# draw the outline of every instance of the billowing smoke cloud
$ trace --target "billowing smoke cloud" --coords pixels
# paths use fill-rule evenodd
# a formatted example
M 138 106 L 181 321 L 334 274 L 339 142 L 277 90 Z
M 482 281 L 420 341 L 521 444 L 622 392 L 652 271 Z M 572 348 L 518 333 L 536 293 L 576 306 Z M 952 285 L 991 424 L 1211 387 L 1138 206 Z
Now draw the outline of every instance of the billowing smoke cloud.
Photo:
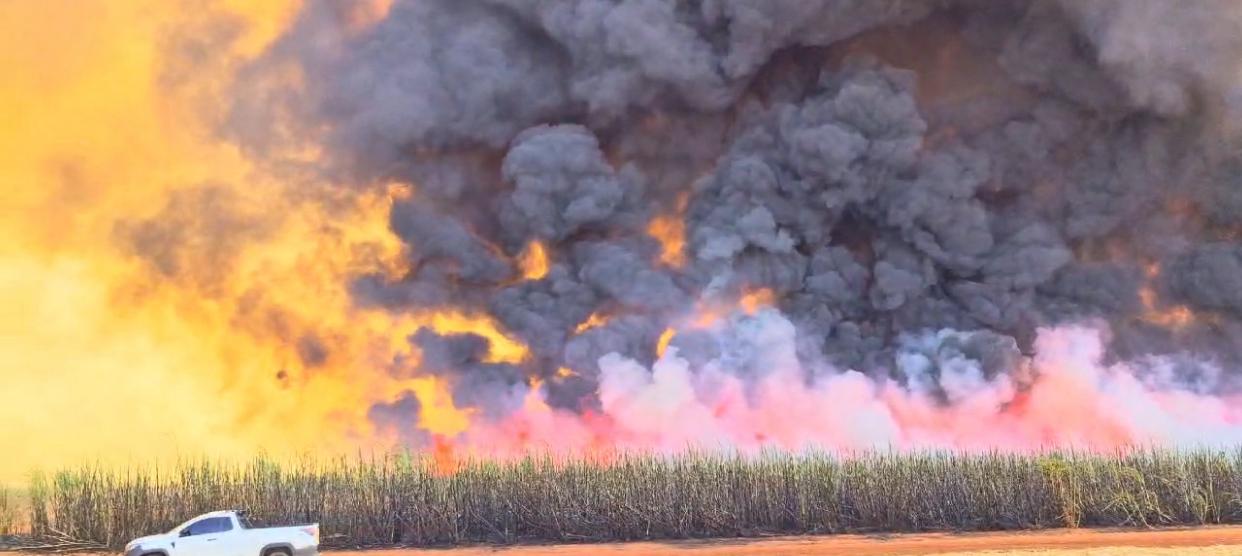
M 466 442 L 505 454 L 518 454 L 535 446 L 564 454 L 599 448 L 600 439 L 623 449 L 676 452 L 687 447 L 726 448 L 754 451 L 774 446 L 790 449 L 924 449 L 1019 450 L 1071 446 L 1083 449 L 1108 449 L 1125 445 L 1225 446 L 1242 440 L 1236 396 L 1222 398 L 1197 394 L 1158 381 L 1171 362 L 1155 358 L 1132 364 L 1151 369 L 1150 373 L 1130 364 L 1102 365 L 1103 346 L 1099 330 L 1080 327 L 1041 330 L 1034 359 L 1021 360 L 1013 343 L 988 332 L 941 331 L 899 336 L 894 343 L 896 370 L 903 380 L 875 380 L 855 371 L 817 375 L 803 366 L 797 354 L 795 326 L 772 309 L 754 315 L 741 317 L 713 332 L 725 353 L 702 364 L 692 364 L 673 349 L 651 367 L 613 353 L 600 359 L 600 418 L 578 419 L 538 410 L 537 403 L 505 422 L 484 424 L 466 434 Z
M 458 440 L 473 446 L 519 450 L 537 443 L 583 449 L 599 444 L 668 449 L 695 444 L 863 447 L 879 445 L 968 447 L 1196 441 L 1242 435 L 1229 404 L 1242 363 L 1241 154 L 1231 124 L 1241 100 L 1242 8 L 1226 0 L 1179 3 L 1159 1 L 645 0 L 397 0 L 377 22 L 359 28 L 338 3 L 309 1 L 293 29 L 239 81 L 231 129 L 252 151 L 271 158 L 304 141 L 323 151 L 312 169 L 354 184 L 404 183 L 411 191 L 391 209 L 390 227 L 408 249 L 404 276 L 358 276 L 352 287 L 357 303 L 404 314 L 449 310 L 486 315 L 529 350 L 520 361 L 496 361 L 485 335 L 420 332 L 410 338 L 420 373 L 442 378 L 474 421 Z M 418 429 L 419 400 L 408 396 L 375 406 L 378 426 Z M 403 431 L 403 441 L 419 444 L 426 435 Z M 253 76 L 298 75 L 282 82 Z

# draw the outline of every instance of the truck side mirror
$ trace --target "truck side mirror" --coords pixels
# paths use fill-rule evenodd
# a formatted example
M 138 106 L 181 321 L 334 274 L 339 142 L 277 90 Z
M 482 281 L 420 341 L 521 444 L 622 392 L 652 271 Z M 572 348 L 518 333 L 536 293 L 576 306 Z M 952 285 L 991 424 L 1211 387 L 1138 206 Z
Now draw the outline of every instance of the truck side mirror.
M 188 527 L 180 531 L 179 536 L 180 537 L 187 537 L 191 536 L 191 531 Z

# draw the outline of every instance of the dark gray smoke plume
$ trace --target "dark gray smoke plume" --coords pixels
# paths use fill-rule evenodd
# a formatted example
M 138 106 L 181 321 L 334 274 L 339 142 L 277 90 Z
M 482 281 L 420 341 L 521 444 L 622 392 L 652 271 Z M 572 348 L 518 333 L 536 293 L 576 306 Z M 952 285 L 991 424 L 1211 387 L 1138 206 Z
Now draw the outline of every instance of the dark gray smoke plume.
M 941 361 L 971 360 L 987 375 L 1016 374 L 1040 326 L 1083 321 L 1108 322 L 1112 358 L 1183 354 L 1236 369 L 1242 358 L 1242 151 L 1233 137 L 1242 102 L 1242 5 L 1228 0 L 941 0 L 396 0 L 384 18 L 366 29 L 349 28 L 348 3 L 311 0 L 293 29 L 241 80 L 231 128 L 249 148 L 272 157 L 305 140 L 325 149 L 317 172 L 360 186 L 390 181 L 412 184 L 413 194 L 391 209 L 391 229 L 410 247 L 409 273 L 399 280 L 362 275 L 353 286 L 358 302 L 399 312 L 451 307 L 488 314 L 532 351 L 520 365 L 487 363 L 485 338 L 419 332 L 410 341 L 423 352 L 423 371 L 448 378 L 457 404 L 499 416 L 515 407 L 531 378 L 545 380 L 552 404 L 577 411 L 595 407 L 600 358 L 613 353 L 650 364 L 664 329 L 679 325 L 698 308 L 766 288 L 797 329 L 797 355 L 812 372 L 854 369 L 931 390 L 950 404 L 955 392 L 927 381 Z M 647 228 L 654 218 L 684 222 L 684 263 L 669 262 Z M 670 344 L 694 367 L 732 349 L 688 329 Z M 1165 368 L 1159 378 L 1205 389 L 1233 388 L 1236 381 L 1187 364 Z M 517 260 L 536 241 L 545 245 L 551 267 L 537 280 L 524 280 Z M 897 338 L 925 331 L 939 333 L 915 363 L 898 364 Z M 419 406 L 413 398 L 373 409 L 381 426 Z M 274 68 L 302 76 L 298 86 L 258 78 Z M 606 317 L 599 326 L 576 330 L 593 315 Z

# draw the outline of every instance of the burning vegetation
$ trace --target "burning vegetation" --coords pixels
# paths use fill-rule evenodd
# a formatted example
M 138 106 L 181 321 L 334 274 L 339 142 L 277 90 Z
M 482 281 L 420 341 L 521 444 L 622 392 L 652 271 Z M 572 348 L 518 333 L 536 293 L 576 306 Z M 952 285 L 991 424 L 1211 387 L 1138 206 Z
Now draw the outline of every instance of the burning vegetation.
M 5 133 L 0 172 L 17 187 L 18 217 L 6 223 L 2 265 L 13 345 L 5 347 L 6 387 L 0 396 L 0 444 L 22 448 L 0 466 L 2 480 L 39 461 L 69 461 L 102 453 L 166 456 L 204 447 L 225 458 L 276 445 L 285 453 L 411 448 L 454 468 L 471 457 L 517 457 L 535 450 L 576 455 L 634 451 L 896 448 L 1031 451 L 1052 446 L 1107 450 L 1133 444 L 1179 445 L 1242 442 L 1242 239 L 1242 148 L 1235 125 L 1242 113 L 1242 8 L 1229 0 L 767 1 L 240 1 L 182 14 L 172 2 L 83 3 L 107 25 L 90 48 L 58 43 L 13 48 L 0 103 L 19 117 Z M 61 21 L 57 7 L 2 7 L 9 22 Z M 72 445 L 36 437 L 73 428 L 86 440 Z
M 388 223 L 407 254 L 402 276 L 358 274 L 350 285 L 355 304 L 399 315 L 455 310 L 487 315 L 527 352 L 502 362 L 491 354 L 502 347 L 475 331 L 425 328 L 410 337 L 422 358 L 415 374 L 438 376 L 471 423 L 450 441 L 454 449 L 484 455 L 520 454 L 532 449 L 576 453 L 606 446 L 667 452 L 690 445 L 731 449 L 917 447 L 1027 450 L 1054 445 L 1106 449 L 1136 443 L 1193 443 L 1242 439 L 1234 404 L 1239 356 L 1231 289 L 1234 247 L 1228 205 L 1239 155 L 1228 121 L 1238 115 L 1239 9 L 1226 2 L 1207 2 L 1183 11 L 1163 2 L 580 2 L 567 4 L 397 2 L 367 30 L 324 43 L 301 37 L 340 36 L 336 12 L 314 3 L 254 68 L 320 76 L 293 89 L 242 80 L 233 115 L 270 114 L 262 126 L 233 126 L 237 140 L 265 151 L 305 142 L 326 150 L 312 167 L 325 175 L 343 175 L 362 192 L 374 181 L 408 183 L 418 194 L 393 204 Z M 376 429 L 415 447 L 427 447 L 416 397 L 375 403 Z

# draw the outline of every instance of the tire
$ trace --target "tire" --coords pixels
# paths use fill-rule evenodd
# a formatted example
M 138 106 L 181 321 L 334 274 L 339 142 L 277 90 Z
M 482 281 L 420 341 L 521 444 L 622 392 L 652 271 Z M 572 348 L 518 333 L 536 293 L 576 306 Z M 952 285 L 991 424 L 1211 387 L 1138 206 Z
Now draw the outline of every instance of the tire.
M 263 556 L 292 556 L 290 550 L 286 548 L 275 548 L 269 550 L 265 552 Z

